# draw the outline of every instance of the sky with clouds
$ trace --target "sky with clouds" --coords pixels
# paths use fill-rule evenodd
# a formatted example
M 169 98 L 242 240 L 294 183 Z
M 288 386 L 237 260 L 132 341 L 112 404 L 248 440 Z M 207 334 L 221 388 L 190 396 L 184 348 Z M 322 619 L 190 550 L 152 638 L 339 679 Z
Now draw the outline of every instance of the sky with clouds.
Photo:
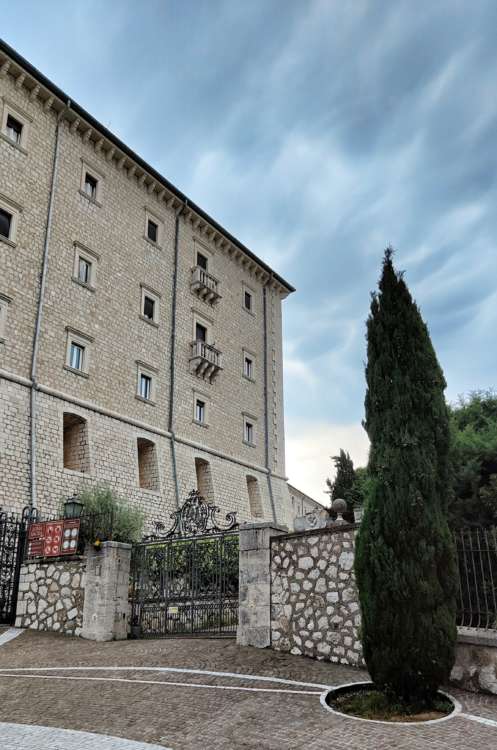
M 87 0 L 83 3 L 28 0 L 2 1 L 0 35 L 31 62 L 293 284 L 298 291 L 284 302 L 285 387 L 287 470 L 292 482 L 323 502 L 324 480 L 331 467 L 329 456 L 344 447 L 359 465 L 367 461 L 367 438 L 361 426 L 364 396 L 365 325 L 371 292 L 377 282 L 383 249 L 389 243 L 427 322 L 448 383 L 448 399 L 470 390 L 497 386 L 497 252 L 497 102 L 496 1 L 492 0 L 145 0 Z

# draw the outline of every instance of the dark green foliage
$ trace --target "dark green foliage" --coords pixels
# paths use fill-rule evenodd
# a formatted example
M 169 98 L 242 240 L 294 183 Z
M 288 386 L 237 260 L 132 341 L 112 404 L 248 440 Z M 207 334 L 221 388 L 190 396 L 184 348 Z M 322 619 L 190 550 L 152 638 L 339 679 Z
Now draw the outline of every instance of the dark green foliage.
M 372 479 L 368 471 L 367 467 L 358 467 L 355 471 L 355 481 L 352 490 L 354 502 L 354 506 L 357 507 L 364 506 L 371 492 L 372 486 Z
M 385 254 L 379 294 L 373 295 L 367 327 L 368 359 L 366 370 L 367 389 L 365 426 L 371 442 L 368 470 L 371 479 L 370 492 L 357 542 L 356 567 L 362 614 L 362 635 L 364 655 L 371 676 L 377 687 L 405 701 L 434 699 L 438 687 L 446 682 L 453 664 L 456 635 L 455 602 L 457 571 L 453 542 L 447 520 L 447 495 L 451 479 L 449 471 L 449 419 L 443 393 L 446 384 L 426 327 L 401 275 L 395 272 L 392 262 L 392 252 L 389 248 Z
M 342 448 L 339 455 L 332 457 L 335 467 L 336 473 L 333 481 L 328 478 L 326 481 L 329 490 L 331 502 L 338 498 L 343 499 L 347 502 L 347 512 L 343 515 L 348 521 L 353 522 L 353 510 L 356 498 L 355 486 L 356 476 L 352 459 Z
M 454 473 L 454 493 L 450 505 L 450 523 L 455 528 L 474 525 L 497 525 L 497 394 L 492 391 L 476 391 L 449 408 L 452 437 L 452 462 Z

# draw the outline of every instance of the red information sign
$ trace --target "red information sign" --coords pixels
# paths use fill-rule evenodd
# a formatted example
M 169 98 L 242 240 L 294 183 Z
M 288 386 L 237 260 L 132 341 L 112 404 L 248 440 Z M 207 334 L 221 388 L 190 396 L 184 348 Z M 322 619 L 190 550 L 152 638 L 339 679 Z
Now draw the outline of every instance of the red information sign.
M 41 522 L 34 523 L 30 525 L 28 533 L 28 555 L 31 557 L 40 556 L 51 557 L 76 553 L 78 545 L 78 541 L 80 524 L 80 519 L 62 519 L 57 521 Z

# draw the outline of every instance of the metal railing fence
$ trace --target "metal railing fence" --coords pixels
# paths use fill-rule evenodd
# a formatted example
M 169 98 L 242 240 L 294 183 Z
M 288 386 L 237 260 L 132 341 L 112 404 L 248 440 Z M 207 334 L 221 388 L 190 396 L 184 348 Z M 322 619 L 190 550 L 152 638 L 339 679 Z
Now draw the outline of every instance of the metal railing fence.
M 497 628 L 497 527 L 475 527 L 458 530 L 454 534 L 457 552 L 459 568 L 459 588 L 457 614 L 457 625 L 488 630 Z

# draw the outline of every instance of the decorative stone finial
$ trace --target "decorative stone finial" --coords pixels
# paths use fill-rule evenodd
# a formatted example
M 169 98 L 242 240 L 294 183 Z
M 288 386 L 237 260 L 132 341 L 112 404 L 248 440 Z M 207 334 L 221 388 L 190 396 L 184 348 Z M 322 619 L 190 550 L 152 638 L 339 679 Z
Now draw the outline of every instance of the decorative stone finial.
M 347 509 L 347 502 L 343 499 L 338 498 L 333 501 L 332 506 L 332 512 L 336 513 L 337 517 L 333 524 L 345 524 L 348 522 L 343 519 L 343 514 Z

